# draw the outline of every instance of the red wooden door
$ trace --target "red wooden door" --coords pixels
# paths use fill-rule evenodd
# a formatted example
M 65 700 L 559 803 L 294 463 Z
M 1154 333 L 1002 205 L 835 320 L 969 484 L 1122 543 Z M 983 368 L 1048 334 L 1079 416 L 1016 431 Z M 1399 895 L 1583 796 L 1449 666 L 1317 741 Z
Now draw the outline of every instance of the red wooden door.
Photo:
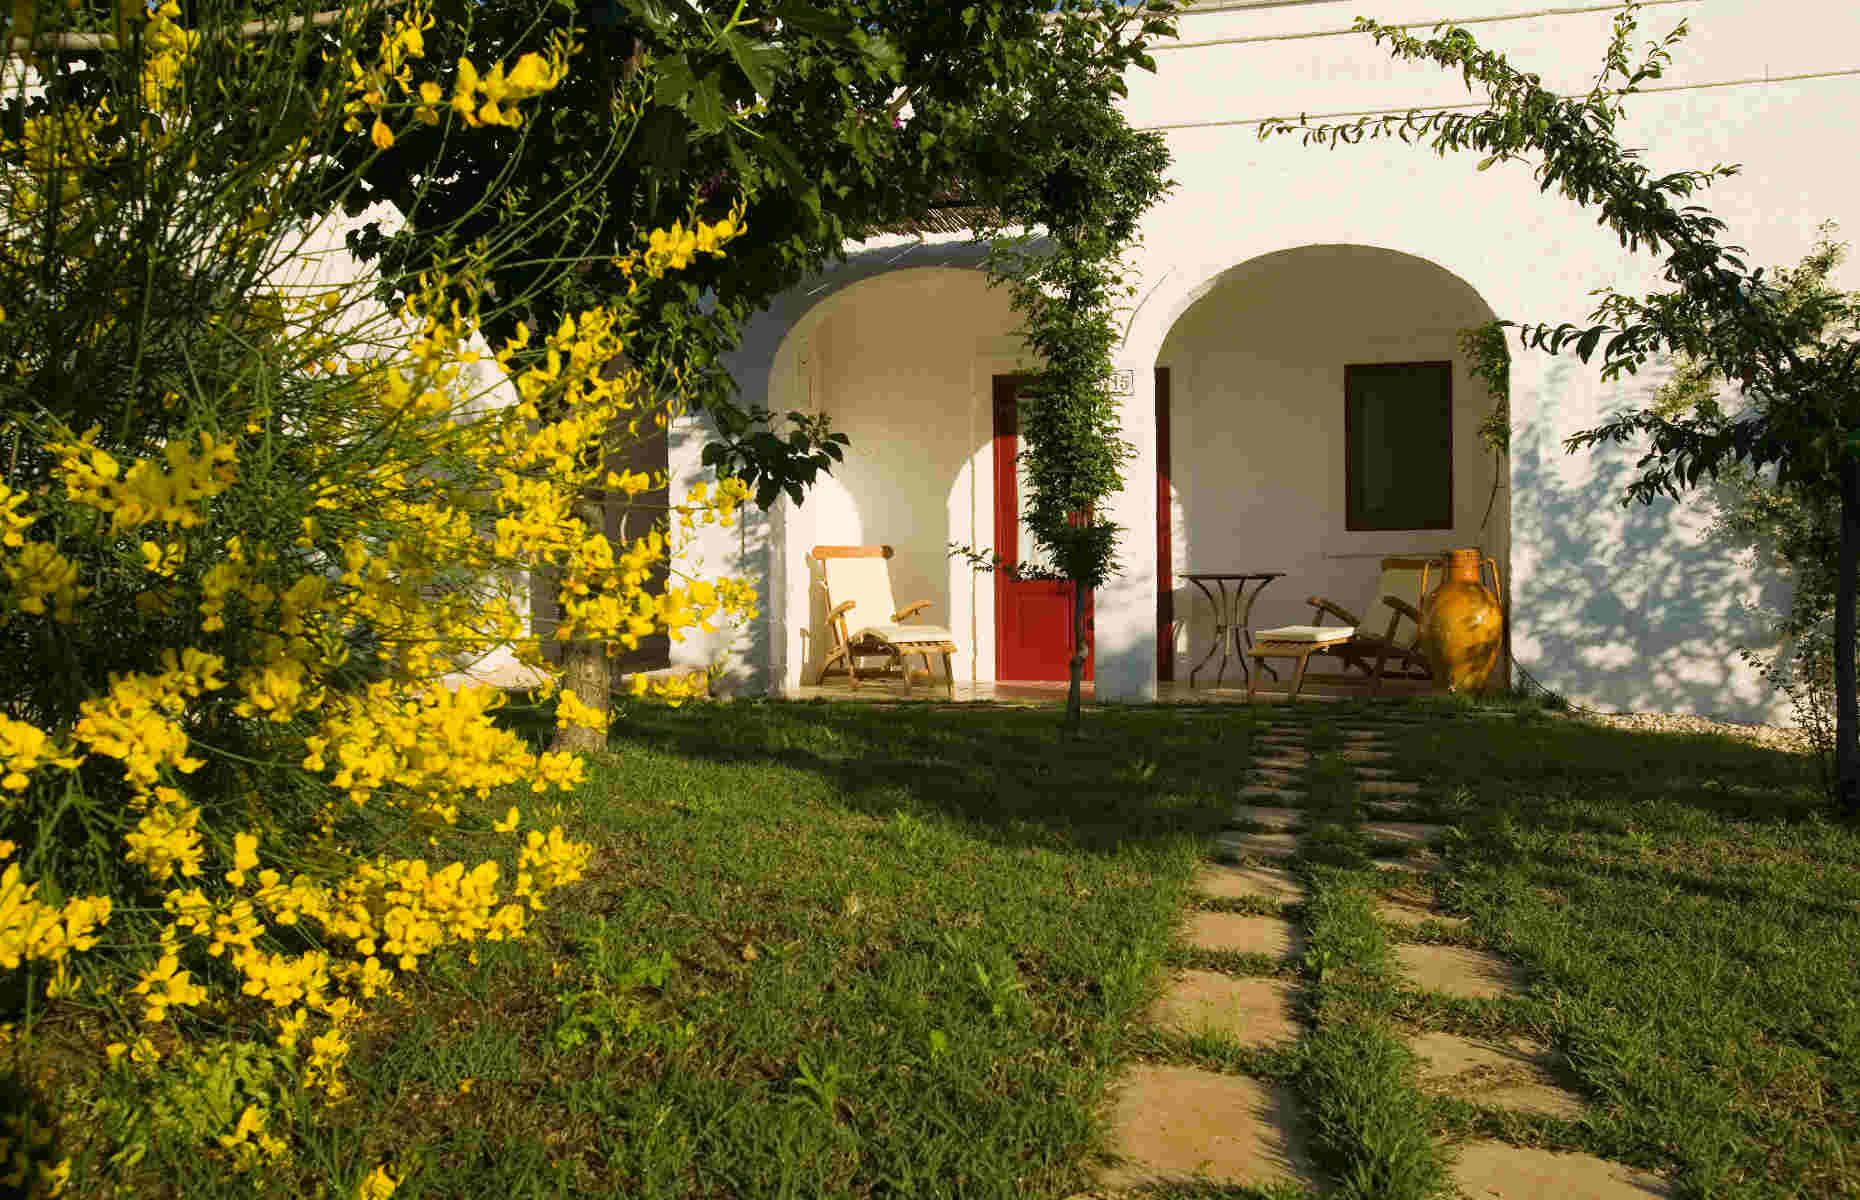
M 996 571 L 996 678 L 1005 681 L 1063 681 L 1069 679 L 1069 662 L 1074 651 L 1071 608 L 1073 584 L 1043 580 L 1014 580 Z M 1015 376 L 995 376 L 993 383 L 993 431 L 995 478 L 995 546 L 1002 559 L 1019 562 L 1023 550 L 1033 550 L 1020 516 L 1021 479 L 1018 469 L 1018 419 Z M 1085 596 L 1086 654 L 1083 679 L 1093 679 L 1092 595 Z

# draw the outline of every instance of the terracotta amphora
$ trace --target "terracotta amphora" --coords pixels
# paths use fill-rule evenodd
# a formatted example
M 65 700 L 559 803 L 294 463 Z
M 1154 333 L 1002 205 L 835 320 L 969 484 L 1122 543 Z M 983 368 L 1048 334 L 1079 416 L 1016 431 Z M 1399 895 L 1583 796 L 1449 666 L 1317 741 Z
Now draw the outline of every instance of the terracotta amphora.
M 1480 692 L 1488 686 L 1500 663 L 1503 643 L 1503 615 L 1499 596 L 1496 563 L 1476 548 L 1448 551 L 1444 581 L 1424 599 L 1421 611 L 1420 648 L 1428 660 L 1437 685 L 1453 692 Z M 1491 589 L 1482 582 L 1482 567 L 1491 566 Z

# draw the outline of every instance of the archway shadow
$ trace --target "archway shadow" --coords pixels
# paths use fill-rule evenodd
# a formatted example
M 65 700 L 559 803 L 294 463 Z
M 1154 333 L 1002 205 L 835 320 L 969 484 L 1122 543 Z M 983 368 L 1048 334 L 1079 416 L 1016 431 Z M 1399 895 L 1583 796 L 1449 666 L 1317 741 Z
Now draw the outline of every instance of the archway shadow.
M 741 714 L 709 708 L 630 707 L 612 727 L 617 749 L 631 743 L 705 762 L 797 770 L 828 784 L 838 806 L 887 819 L 899 812 L 942 815 L 994 844 L 1104 853 L 1183 834 L 1210 835 L 1224 826 L 1232 787 L 1246 769 L 1251 722 L 1227 713 L 1203 719 L 1159 708 L 1088 714 L 1084 740 L 1064 739 L 1056 710 L 967 705 L 956 708 L 904 705 L 777 702 L 745 704 Z

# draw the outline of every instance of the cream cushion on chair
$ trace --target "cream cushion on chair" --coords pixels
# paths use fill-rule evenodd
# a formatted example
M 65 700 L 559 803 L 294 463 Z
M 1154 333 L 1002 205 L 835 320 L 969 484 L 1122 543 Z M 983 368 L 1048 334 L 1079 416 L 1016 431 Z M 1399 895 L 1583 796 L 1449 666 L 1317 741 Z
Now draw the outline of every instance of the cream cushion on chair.
M 823 560 L 826 587 L 834 603 L 854 602 L 850 614 L 855 621 L 872 626 L 891 621 L 897 609 L 893 596 L 887 558 L 870 556 L 866 557 L 836 557 Z
M 849 639 L 855 642 L 864 641 L 868 634 L 896 644 L 954 641 L 951 631 L 939 626 L 891 623 L 897 609 L 891 585 L 888 560 L 882 557 L 826 558 L 823 563 L 828 591 L 836 603 L 852 600 L 854 605 L 849 614 L 855 623 Z
M 1294 625 L 1257 632 L 1254 636 L 1255 642 L 1274 642 L 1315 643 L 1346 640 L 1355 635 L 1355 626 L 1330 626 Z

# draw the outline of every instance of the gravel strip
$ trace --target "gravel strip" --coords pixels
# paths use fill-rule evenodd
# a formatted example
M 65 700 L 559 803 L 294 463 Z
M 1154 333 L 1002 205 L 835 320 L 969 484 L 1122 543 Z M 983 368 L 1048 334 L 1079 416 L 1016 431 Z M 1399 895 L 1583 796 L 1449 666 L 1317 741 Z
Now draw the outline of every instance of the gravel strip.
M 1810 753 L 1812 746 L 1806 733 L 1794 728 L 1756 724 L 1742 724 L 1714 721 L 1704 717 L 1674 714 L 1624 714 L 1569 714 L 1566 719 L 1580 720 L 1610 727 L 1652 732 L 1703 734 L 1719 734 L 1751 742 L 1769 748 L 1795 753 Z

